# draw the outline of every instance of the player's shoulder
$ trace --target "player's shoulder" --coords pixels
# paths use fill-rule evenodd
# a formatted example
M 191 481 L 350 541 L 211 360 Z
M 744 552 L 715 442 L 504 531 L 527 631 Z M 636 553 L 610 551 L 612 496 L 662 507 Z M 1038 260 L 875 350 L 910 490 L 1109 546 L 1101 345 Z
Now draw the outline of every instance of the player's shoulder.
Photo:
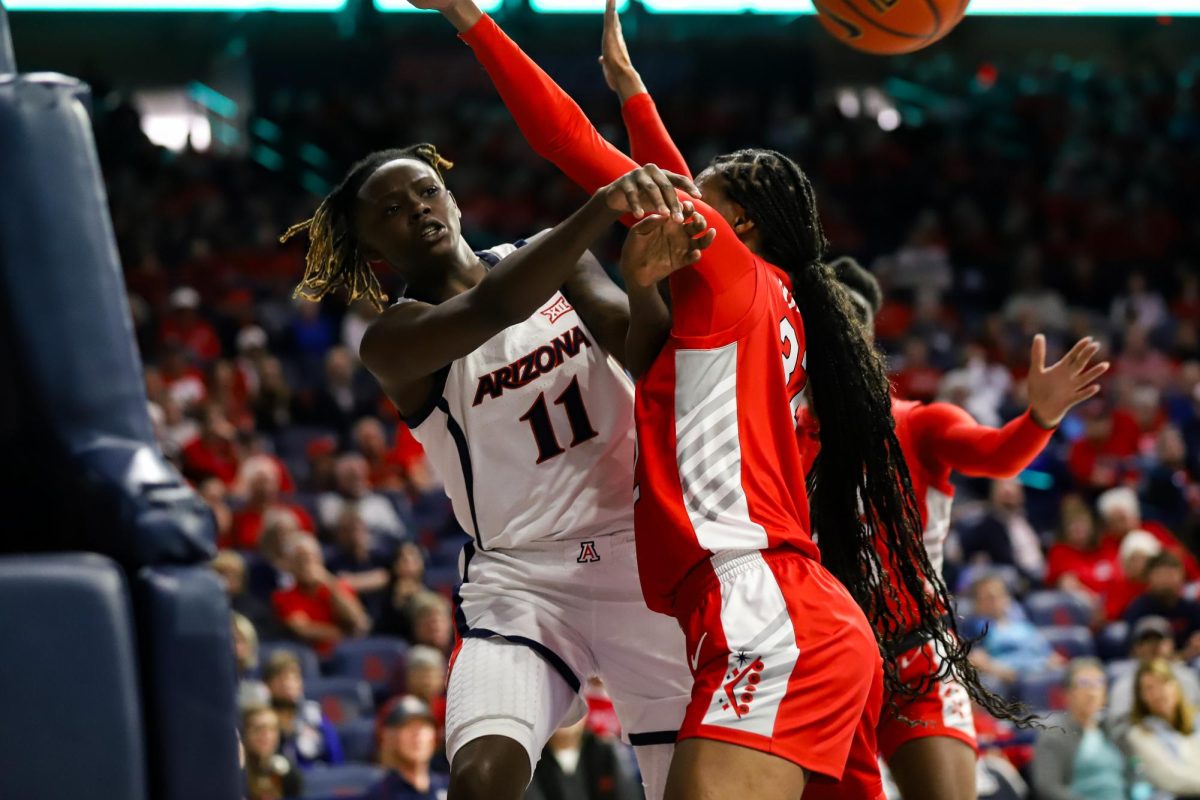
M 494 266 L 508 256 L 525 246 L 542 238 L 550 232 L 551 228 L 546 228 L 530 236 L 510 242 L 498 244 L 480 251 L 476 251 L 476 255 L 485 261 L 490 266 Z

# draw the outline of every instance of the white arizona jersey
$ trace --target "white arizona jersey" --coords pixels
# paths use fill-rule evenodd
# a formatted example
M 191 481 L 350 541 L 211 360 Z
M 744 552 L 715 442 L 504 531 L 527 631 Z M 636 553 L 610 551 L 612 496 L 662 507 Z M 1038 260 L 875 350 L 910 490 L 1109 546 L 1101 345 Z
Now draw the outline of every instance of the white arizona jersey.
M 482 550 L 506 549 L 541 540 L 587 538 L 620 530 L 633 530 L 632 495 L 635 437 L 633 425 L 633 384 L 621 366 L 601 348 L 565 296 L 558 291 L 527 319 L 502 331 L 467 356 L 457 359 L 439 373 L 429 403 L 406 421 L 444 482 L 458 521 Z M 478 254 L 492 266 L 517 249 L 522 243 L 500 246 Z

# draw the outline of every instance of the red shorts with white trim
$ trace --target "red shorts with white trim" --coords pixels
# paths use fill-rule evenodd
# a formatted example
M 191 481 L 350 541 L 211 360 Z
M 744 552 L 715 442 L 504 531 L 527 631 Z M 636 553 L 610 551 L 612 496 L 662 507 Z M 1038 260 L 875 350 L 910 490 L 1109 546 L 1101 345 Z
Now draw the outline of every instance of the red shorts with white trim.
M 971 700 L 966 689 L 956 681 L 945 680 L 932 685 L 928 692 L 918 697 L 904 696 L 897 701 L 900 711 L 911 723 L 899 718 L 890 708 L 886 695 L 877 734 L 880 751 L 885 759 L 890 759 L 903 743 L 929 737 L 947 737 L 959 740 L 978 751 Z M 926 641 L 897 656 L 900 680 L 905 683 L 914 684 L 939 670 L 939 659 L 932 642 Z
M 677 594 L 676 609 L 686 637 L 688 661 L 694 677 L 692 695 L 678 739 L 702 738 L 735 744 L 784 758 L 810 771 L 811 795 L 872 800 L 884 796 L 876 756 L 875 732 L 883 695 L 882 665 L 874 635 L 863 613 L 842 585 L 815 560 L 790 550 L 720 553 L 688 575 Z

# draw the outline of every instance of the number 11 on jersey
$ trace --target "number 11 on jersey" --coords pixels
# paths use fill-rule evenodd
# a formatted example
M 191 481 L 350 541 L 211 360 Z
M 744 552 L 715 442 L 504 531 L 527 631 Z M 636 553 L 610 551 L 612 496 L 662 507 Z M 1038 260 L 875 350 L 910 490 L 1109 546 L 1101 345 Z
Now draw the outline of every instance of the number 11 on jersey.
M 539 456 L 536 463 L 541 464 L 565 452 L 557 439 L 544 393 L 540 393 L 531 408 L 518 419 L 529 424 L 539 451 Z M 564 407 L 573 438 L 567 447 L 573 447 L 598 436 L 589 419 L 577 377 L 574 377 L 570 384 L 552 403 Z

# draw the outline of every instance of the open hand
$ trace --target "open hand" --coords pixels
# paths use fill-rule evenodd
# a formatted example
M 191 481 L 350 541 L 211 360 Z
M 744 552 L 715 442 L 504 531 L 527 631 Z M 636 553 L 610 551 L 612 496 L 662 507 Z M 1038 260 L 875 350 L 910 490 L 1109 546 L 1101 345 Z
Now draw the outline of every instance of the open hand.
M 629 213 L 639 219 L 648 214 L 657 214 L 673 218 L 679 224 L 685 220 L 682 203 L 679 199 L 676 188 L 698 199 L 702 194 L 690 178 L 662 170 L 652 163 L 633 170 L 600 190 L 609 208 L 622 213 Z
M 639 75 L 633 67 L 624 37 L 619 16 L 616 10 L 617 0 L 606 0 L 602 41 L 602 54 L 599 59 L 608 88 L 620 95 L 623 101 L 633 95 L 645 90 Z
M 689 266 L 700 260 L 702 251 L 711 245 L 716 235 L 715 229 L 708 228 L 705 217 L 695 210 L 693 204 L 685 201 L 682 210 L 687 221 L 680 223 L 667 216 L 658 215 L 647 217 L 632 227 L 623 248 L 621 258 L 621 270 L 626 281 L 645 287 L 652 286 L 679 269 Z
M 410 4 L 419 9 L 426 10 L 431 10 L 442 11 L 447 9 L 455 3 L 455 0 L 408 0 Z
M 1082 339 L 1058 362 L 1048 368 L 1045 366 L 1046 342 L 1044 335 L 1038 334 L 1034 339 L 1031 352 L 1031 361 L 1027 384 L 1031 411 L 1036 422 L 1043 427 L 1050 428 L 1057 426 L 1072 407 L 1096 395 L 1101 390 L 1096 382 L 1109 368 L 1108 362 L 1091 365 L 1091 360 L 1099 351 L 1101 346 L 1090 337 Z

